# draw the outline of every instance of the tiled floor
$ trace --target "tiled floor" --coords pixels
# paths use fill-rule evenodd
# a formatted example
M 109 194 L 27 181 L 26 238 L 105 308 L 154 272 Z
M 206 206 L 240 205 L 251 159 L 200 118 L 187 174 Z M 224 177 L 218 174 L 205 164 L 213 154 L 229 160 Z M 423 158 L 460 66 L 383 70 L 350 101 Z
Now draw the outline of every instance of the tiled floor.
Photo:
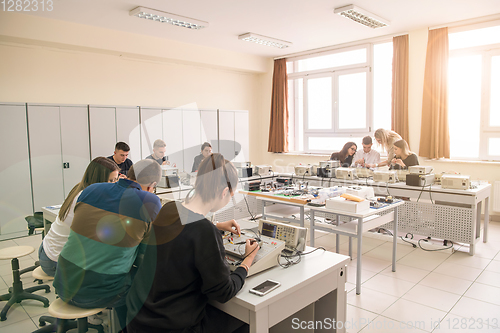
M 347 279 L 347 332 L 404 332 L 408 331 L 445 333 L 450 332 L 500 332 L 500 223 L 493 221 L 490 225 L 488 243 L 477 242 L 476 256 L 469 256 L 467 247 L 457 247 L 457 251 L 453 253 L 431 252 L 415 249 L 408 245 L 398 244 L 397 271 L 391 272 L 391 260 L 392 242 L 367 237 L 363 237 L 363 248 L 362 295 L 355 295 L 355 277 L 356 261 L 350 261 Z M 27 300 L 15 305 L 9 312 L 7 320 L 0 323 L 0 333 L 31 332 L 37 328 L 38 318 L 48 312 L 40 302 Z M 12 282 L 11 262 L 3 259 L 0 263 L 0 294 L 6 293 Z M 30 245 L 38 249 L 42 236 L 36 235 L 12 240 L 0 241 L 0 248 L 21 245 Z M 330 251 L 335 251 L 335 235 L 317 232 L 315 245 L 324 247 Z M 37 258 L 37 250 L 29 256 L 20 259 L 20 268 L 32 265 Z M 24 287 L 35 285 L 31 276 L 28 273 L 22 276 Z M 347 254 L 347 238 L 341 237 L 340 253 Z M 41 290 L 38 293 L 46 297 L 51 301 L 55 298 L 54 292 L 46 294 Z M 353 250 L 357 249 L 353 243 Z
M 488 243 L 477 242 L 476 255 L 471 257 L 468 253 L 468 246 L 455 246 L 455 252 L 445 251 L 427 252 L 405 244 L 398 244 L 396 273 L 391 271 L 392 249 L 392 242 L 367 237 L 363 237 L 363 248 L 362 291 L 360 296 L 355 294 L 355 280 L 356 260 L 350 261 L 347 279 L 347 316 L 346 327 L 348 333 L 387 332 L 434 332 L 438 333 L 451 332 L 500 332 L 500 223 L 491 221 L 488 237 Z M 314 246 L 322 246 L 331 251 L 335 251 L 335 236 L 330 234 L 317 234 Z M 348 239 L 341 236 L 340 253 L 348 254 Z M 353 250 L 357 249 L 353 243 Z

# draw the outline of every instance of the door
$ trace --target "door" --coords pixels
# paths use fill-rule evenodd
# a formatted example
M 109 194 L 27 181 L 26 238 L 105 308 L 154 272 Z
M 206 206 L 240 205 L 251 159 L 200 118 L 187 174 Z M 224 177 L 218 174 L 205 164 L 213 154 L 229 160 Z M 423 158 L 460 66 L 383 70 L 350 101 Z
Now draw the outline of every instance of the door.
M 0 193 L 0 234 L 4 235 L 15 232 L 26 231 L 27 235 L 27 223 L 24 217 L 33 214 L 31 183 L 29 164 L 26 106 L 23 104 L 0 104 L 0 134 L 2 138 L 2 142 L 9 143 L 2 146 L 2 158 L 0 158 L 0 181 L 3 189 Z

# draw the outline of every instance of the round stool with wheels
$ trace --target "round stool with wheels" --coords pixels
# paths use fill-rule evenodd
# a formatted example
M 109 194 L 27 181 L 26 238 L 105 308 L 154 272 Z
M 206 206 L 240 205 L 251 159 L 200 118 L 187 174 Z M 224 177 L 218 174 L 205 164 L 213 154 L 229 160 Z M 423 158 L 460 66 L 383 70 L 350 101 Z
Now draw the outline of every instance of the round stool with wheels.
M 16 246 L 14 247 L 5 248 L 0 250 L 0 260 L 4 260 L 11 259 L 11 263 L 13 274 L 13 281 L 12 292 L 0 296 L 0 301 L 8 301 L 0 313 L 0 321 L 3 321 L 7 319 L 6 315 L 11 306 L 16 303 L 20 303 L 23 300 L 28 299 L 32 299 L 40 301 L 44 303 L 44 307 L 48 307 L 49 303 L 48 299 L 31 293 L 38 290 L 45 289 L 46 293 L 50 292 L 50 287 L 47 285 L 41 285 L 24 289 L 20 279 L 19 262 L 17 258 L 29 255 L 36 250 L 30 246 Z
M 68 304 L 58 298 L 50 304 L 49 312 L 53 317 L 44 316 L 40 317 L 39 322 L 40 326 L 44 326 L 32 333 L 54 332 L 56 328 L 58 333 L 66 332 L 71 329 L 77 328 L 79 333 L 83 333 L 88 331 L 88 327 L 96 329 L 100 333 L 104 332 L 103 325 L 98 325 L 88 324 L 87 317 L 98 313 L 104 310 L 106 308 L 90 308 L 92 309 L 81 308 Z M 45 326 L 45 325 L 47 321 L 51 323 L 51 325 Z M 77 318 L 77 321 L 73 320 Z

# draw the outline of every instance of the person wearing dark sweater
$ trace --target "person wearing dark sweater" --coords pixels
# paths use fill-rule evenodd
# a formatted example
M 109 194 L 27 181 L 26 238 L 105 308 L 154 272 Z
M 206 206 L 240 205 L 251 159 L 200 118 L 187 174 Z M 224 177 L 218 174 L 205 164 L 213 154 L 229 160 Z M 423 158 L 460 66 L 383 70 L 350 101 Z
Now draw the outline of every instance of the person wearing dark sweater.
M 353 161 L 353 155 L 356 153 L 357 149 L 357 145 L 353 142 L 347 142 L 344 146 L 341 151 L 332 154 L 330 158 L 330 160 L 336 160 L 340 161 L 341 166 L 344 167 L 350 167 Z
M 152 159 L 156 161 L 159 165 L 170 165 L 170 163 L 167 158 L 165 154 L 166 150 L 166 144 L 163 140 L 159 139 L 158 139 L 154 141 L 153 148 L 153 152 L 152 154 L 147 156 L 146 159 Z
M 212 153 L 212 147 L 209 142 L 204 142 L 201 147 L 201 150 L 200 154 L 195 157 L 194 160 L 192 168 L 192 172 L 198 171 L 198 169 L 202 160 L 206 157 L 210 156 Z
M 154 221 L 145 254 L 127 298 L 128 320 L 127 333 L 158 332 L 248 332 L 248 325 L 208 304 L 210 300 L 226 302 L 236 295 L 243 285 L 250 267 L 259 249 L 257 241 L 247 240 L 245 250 L 246 257 L 234 272 L 230 272 L 226 262 L 221 230 L 229 231 L 240 235 L 240 227 L 234 220 L 213 224 L 204 217 L 207 213 L 216 211 L 224 207 L 230 200 L 238 180 L 235 167 L 220 154 L 214 154 L 201 161 L 195 185 L 194 195 L 186 199 L 185 203 L 171 202 L 165 204 Z
M 107 158 L 112 160 L 117 164 L 120 169 L 119 178 L 126 178 L 129 170 L 133 163 L 128 157 L 130 150 L 129 145 L 124 142 L 118 142 L 115 146 L 114 154 Z
M 409 166 L 419 165 L 419 163 L 417 155 L 409 150 L 409 147 L 406 141 L 402 139 L 395 142 L 394 147 L 395 158 L 391 162 L 390 169 L 408 169 Z

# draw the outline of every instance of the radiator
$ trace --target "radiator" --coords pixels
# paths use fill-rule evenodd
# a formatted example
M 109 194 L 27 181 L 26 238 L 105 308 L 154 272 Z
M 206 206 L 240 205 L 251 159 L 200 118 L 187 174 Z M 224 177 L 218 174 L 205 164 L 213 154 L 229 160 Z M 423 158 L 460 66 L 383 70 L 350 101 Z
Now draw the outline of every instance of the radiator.
M 500 212 L 500 181 L 495 181 L 494 184 L 493 203 L 493 210 L 497 212 Z

